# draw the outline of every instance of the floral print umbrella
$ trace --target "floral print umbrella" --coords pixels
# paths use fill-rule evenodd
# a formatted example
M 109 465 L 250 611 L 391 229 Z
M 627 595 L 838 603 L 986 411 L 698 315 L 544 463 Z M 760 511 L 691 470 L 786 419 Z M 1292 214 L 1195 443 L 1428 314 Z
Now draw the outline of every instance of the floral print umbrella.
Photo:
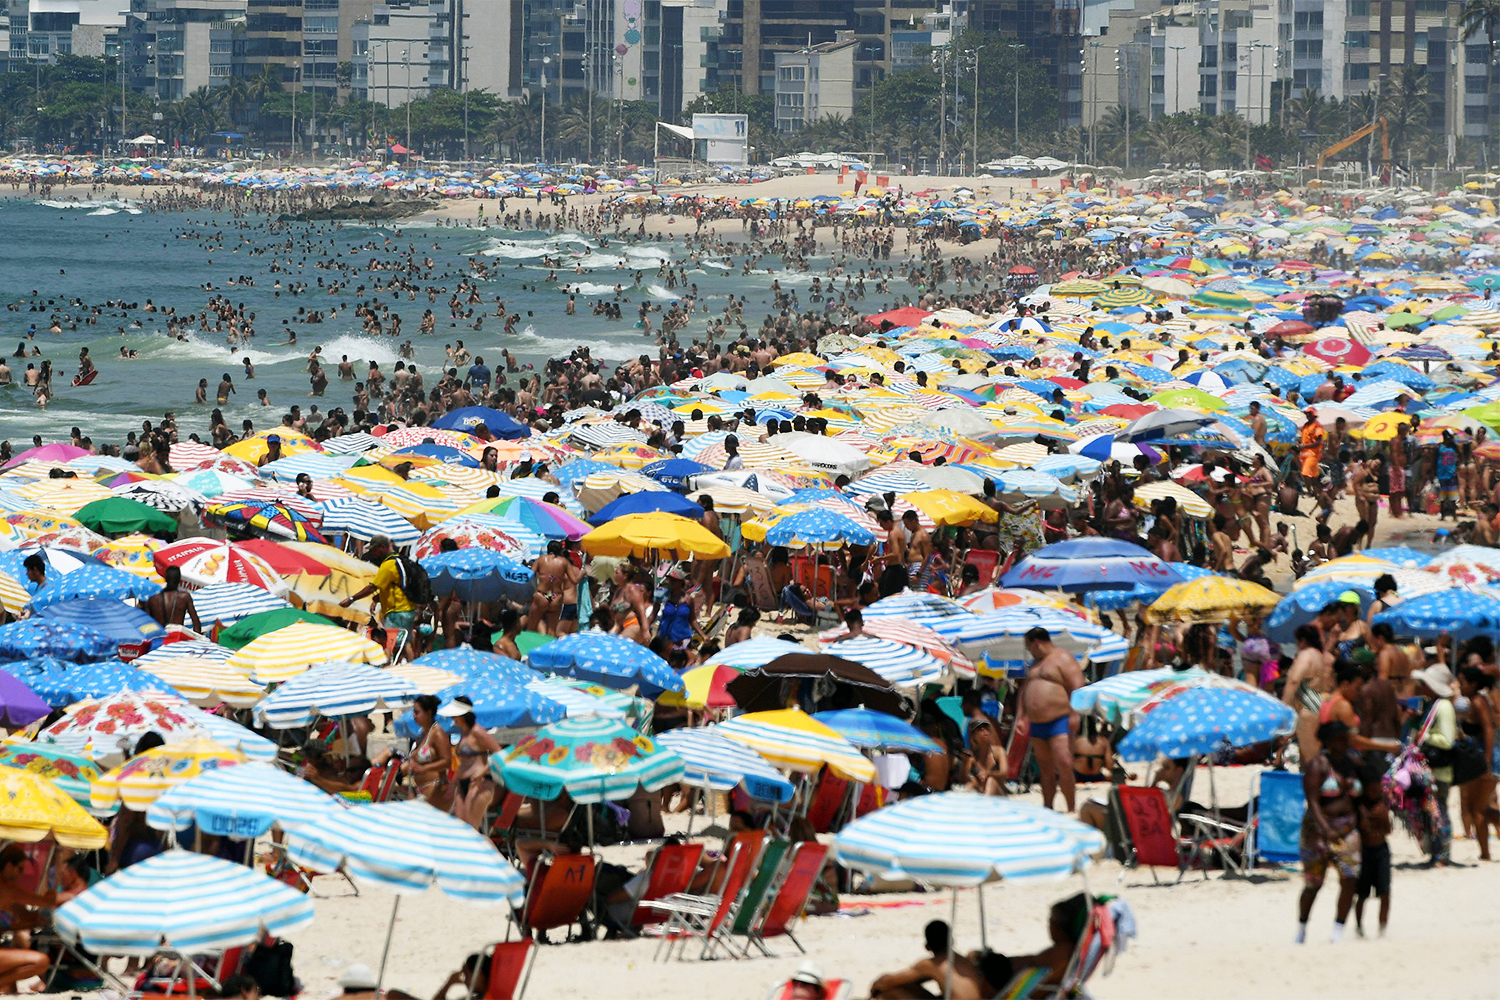
M 565 790 L 580 805 L 627 799 L 640 787 L 651 792 L 681 779 L 685 767 L 681 758 L 618 720 L 590 717 L 565 720 L 546 726 L 510 749 L 491 756 L 491 772 L 512 792 L 551 801 Z

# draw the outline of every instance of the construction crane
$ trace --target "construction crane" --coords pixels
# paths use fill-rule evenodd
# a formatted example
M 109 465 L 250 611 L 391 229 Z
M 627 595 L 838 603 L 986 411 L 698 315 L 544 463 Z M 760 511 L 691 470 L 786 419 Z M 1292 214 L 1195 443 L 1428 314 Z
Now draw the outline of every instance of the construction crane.
M 1378 129 L 1381 133 L 1382 149 L 1381 163 L 1388 165 L 1390 161 L 1390 152 L 1389 133 L 1386 120 L 1383 116 L 1371 122 L 1344 139 L 1325 149 L 1319 154 L 1316 166 L 1321 169 L 1327 159 L 1336 155 L 1362 139 L 1366 138 Z

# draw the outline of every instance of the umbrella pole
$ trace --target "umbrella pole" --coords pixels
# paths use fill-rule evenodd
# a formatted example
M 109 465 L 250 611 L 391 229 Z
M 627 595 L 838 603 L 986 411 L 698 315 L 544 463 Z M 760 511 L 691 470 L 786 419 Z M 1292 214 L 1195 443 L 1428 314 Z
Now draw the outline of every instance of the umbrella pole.
M 983 891 L 984 885 L 981 883 L 976 889 L 978 905 L 981 945 L 981 951 L 987 951 L 987 946 L 986 918 Z
M 394 901 L 377 979 L 376 992 L 377 997 L 384 995 L 383 984 L 389 952 L 393 936 L 394 926 L 399 908 L 400 896 L 396 895 Z
M 693 789 L 689 794 L 689 801 L 687 810 L 688 815 L 685 839 L 691 840 L 694 808 L 691 800 L 692 792 L 696 792 L 698 789 Z
M 943 996 L 947 1000 L 952 997 L 952 983 L 954 959 L 954 936 L 956 920 L 957 894 L 957 887 L 951 889 L 951 898 L 947 958 Z

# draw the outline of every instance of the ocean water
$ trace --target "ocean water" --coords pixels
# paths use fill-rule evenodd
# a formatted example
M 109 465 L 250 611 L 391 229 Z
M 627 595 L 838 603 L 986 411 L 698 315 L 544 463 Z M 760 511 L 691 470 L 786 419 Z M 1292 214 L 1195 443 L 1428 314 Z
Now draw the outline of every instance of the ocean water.
M 584 345 L 603 361 L 623 361 L 656 348 L 636 325 L 636 310 L 644 299 L 665 307 L 677 295 L 656 272 L 660 264 L 685 258 L 681 245 L 648 243 L 604 246 L 584 236 L 426 226 L 294 224 L 269 232 L 264 219 L 146 211 L 129 201 L 102 199 L 85 202 L 0 200 L 0 343 L 18 384 L 0 391 L 0 436 L 20 446 L 36 433 L 51 441 L 76 426 L 99 442 L 119 442 L 127 431 L 172 410 L 183 435 L 197 431 L 206 441 L 213 391 L 226 371 L 238 389 L 224 412 L 232 428 L 248 417 L 260 427 L 276 424 L 292 403 L 351 406 L 352 384 L 339 382 L 335 365 L 347 354 L 361 378 L 371 358 L 389 375 L 401 340 L 411 339 L 427 384 L 435 382 L 446 344 L 459 340 L 494 366 L 502 347 L 534 366 Z M 74 315 L 107 301 L 175 308 L 179 316 L 200 312 L 213 295 L 222 295 L 254 312 L 257 335 L 249 346 L 230 351 L 221 334 L 194 329 L 183 342 L 167 336 L 162 313 L 106 308 L 95 325 L 47 333 L 53 314 Z M 750 296 L 747 321 L 767 311 L 771 277 L 793 283 L 806 276 L 787 274 L 740 275 L 734 255 L 719 255 L 720 267 L 691 270 L 706 309 L 720 309 L 727 294 Z M 371 260 L 394 261 L 410 255 L 433 260 L 432 278 L 417 283 L 440 287 L 436 303 L 371 288 L 392 272 L 365 270 Z M 446 300 L 476 254 L 505 273 L 481 283 L 483 330 L 450 321 Z M 43 411 L 20 382 L 27 362 L 12 356 L 23 339 L 53 363 L 55 396 Z M 373 295 L 403 317 L 402 338 L 364 336 L 354 313 L 355 302 Z M 321 344 L 330 382 L 325 398 L 310 399 L 306 357 Z M 87 346 L 101 372 L 92 386 L 70 387 L 80 348 Z M 622 285 L 624 320 L 610 321 L 591 315 L 593 299 L 610 296 Z M 293 321 L 299 309 L 341 312 L 320 324 L 296 324 L 297 344 L 288 344 L 283 321 Z M 495 311 L 496 295 L 523 318 L 510 336 Z M 550 285 L 541 258 L 551 255 L 569 262 Z M 435 336 L 417 333 L 422 312 L 430 307 L 438 319 Z M 194 406 L 198 379 L 209 379 L 210 406 Z M 334 296 L 315 286 L 319 278 L 350 282 Z M 284 287 L 298 280 L 314 286 L 297 295 L 273 287 L 278 278 Z M 313 266 L 335 258 L 357 270 L 339 272 Z M 577 314 L 566 316 L 567 285 L 577 288 Z M 257 370 L 254 381 L 244 381 L 240 359 L 248 355 Z M 138 352 L 137 360 L 119 359 L 121 346 Z M 708 322 L 700 310 L 688 336 Z M 258 389 L 266 389 L 271 406 L 258 405 Z M 253 278 L 255 285 L 229 284 L 242 276 Z

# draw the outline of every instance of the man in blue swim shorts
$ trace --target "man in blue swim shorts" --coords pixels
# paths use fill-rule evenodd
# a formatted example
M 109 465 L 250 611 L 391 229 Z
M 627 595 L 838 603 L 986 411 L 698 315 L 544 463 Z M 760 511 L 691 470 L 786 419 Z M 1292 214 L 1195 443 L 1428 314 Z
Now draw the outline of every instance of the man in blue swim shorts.
M 1075 783 L 1071 742 L 1071 693 L 1084 684 L 1081 668 L 1073 656 L 1053 643 L 1046 628 L 1036 627 L 1027 632 L 1024 639 L 1027 652 L 1033 659 L 1020 692 L 1020 710 L 1028 722 L 1032 749 L 1038 763 L 1044 807 L 1052 808 L 1055 793 L 1060 782 L 1067 813 L 1075 812 Z

